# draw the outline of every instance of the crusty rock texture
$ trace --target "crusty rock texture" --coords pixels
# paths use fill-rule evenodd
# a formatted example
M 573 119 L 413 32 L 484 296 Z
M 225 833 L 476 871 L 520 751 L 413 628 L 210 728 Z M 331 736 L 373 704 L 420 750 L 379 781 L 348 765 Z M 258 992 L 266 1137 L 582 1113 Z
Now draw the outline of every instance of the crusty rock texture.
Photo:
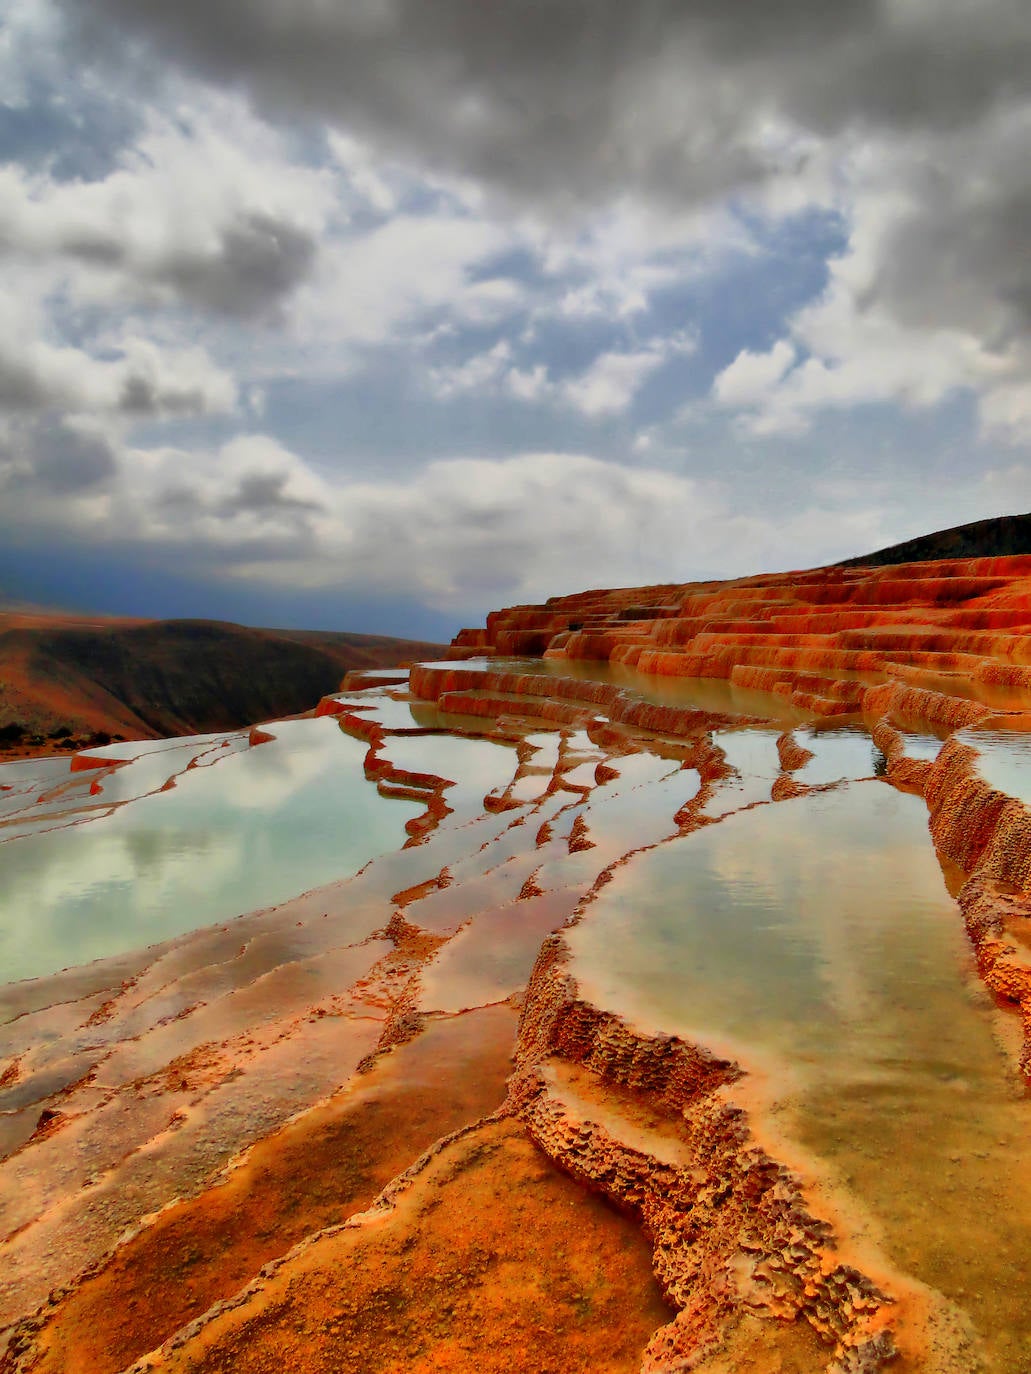
M 833 1262 L 833 1229 L 809 1213 L 796 1176 L 772 1159 L 752 1137 L 744 1113 L 722 1099 L 720 1090 L 740 1076 L 740 1067 L 673 1037 L 649 1037 L 584 1001 L 568 969 L 561 935 L 544 945 L 531 979 L 521 1020 L 516 1072 L 510 1084 L 510 1101 L 536 1142 L 569 1173 L 639 1217 L 652 1242 L 656 1275 L 677 1316 L 652 1336 L 640 1367 L 649 1374 L 687 1369 L 718 1347 L 726 1323 L 743 1309 L 782 1321 L 805 1320 L 833 1349 L 833 1368 L 855 1372 L 880 1369 L 896 1352 L 884 1315 L 891 1298 L 854 1267 Z M 592 1094 L 631 1121 L 647 1115 L 653 1136 L 630 1144 L 589 1116 Z

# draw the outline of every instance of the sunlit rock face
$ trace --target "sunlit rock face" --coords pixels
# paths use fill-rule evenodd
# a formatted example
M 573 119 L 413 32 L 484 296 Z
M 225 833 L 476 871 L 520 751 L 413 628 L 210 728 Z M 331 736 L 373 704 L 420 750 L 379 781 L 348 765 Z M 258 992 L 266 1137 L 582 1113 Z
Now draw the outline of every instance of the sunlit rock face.
M 116 746 L 0 768 L 0 1206 L 0 1370 L 108 1374 L 129 1370 L 494 1371 L 1002 1371 L 1031 1369 L 1031 1312 L 1023 1262 L 1031 1253 L 1031 816 L 1031 557 L 877 568 L 837 568 L 726 583 L 595 592 L 497 612 L 459 636 L 446 661 L 350 677 L 304 717 L 220 735 Z

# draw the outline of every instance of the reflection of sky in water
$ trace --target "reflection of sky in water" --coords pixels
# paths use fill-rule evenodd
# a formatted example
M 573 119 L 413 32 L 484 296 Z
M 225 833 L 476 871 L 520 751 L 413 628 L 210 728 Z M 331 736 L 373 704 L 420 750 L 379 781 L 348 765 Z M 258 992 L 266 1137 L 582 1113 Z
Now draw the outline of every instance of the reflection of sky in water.
M 71 774 L 68 759 L 59 761 L 63 768 L 40 771 L 39 764 L 59 762 L 55 760 L 29 761 L 29 768 L 22 764 L 16 766 L 0 767 L 0 823 L 9 821 L 33 806 L 41 796 L 81 798 L 84 793 L 88 795 L 92 779 L 89 774 Z
M 910 758 L 918 760 L 933 761 L 938 757 L 944 741 L 933 734 L 910 732 L 901 732 L 905 741 L 905 755 Z
M 168 741 L 145 742 L 152 746 L 130 761 L 118 762 L 113 754 L 104 754 L 111 759 L 111 766 L 73 773 L 36 787 L 5 808 L 0 799 L 0 841 L 7 842 L 25 835 L 90 821 L 109 814 L 111 807 L 156 792 L 191 766 L 203 766 L 228 757 L 227 751 L 240 752 L 249 748 L 246 731 L 228 735 L 202 736 L 172 743 Z
M 656 842 L 677 832 L 676 813 L 697 794 L 701 779 L 695 769 L 670 768 L 669 760 L 656 760 L 666 765 L 662 776 L 644 785 L 619 787 L 621 779 L 597 788 L 591 794 L 583 812 L 592 841 L 603 846 L 610 846 L 617 852 Z
M 792 772 L 792 778 L 810 786 L 874 776 L 880 755 L 867 732 L 859 728 L 846 726 L 830 728 L 795 728 L 794 736 L 799 745 L 812 753 L 813 757 Z M 760 728 L 744 728 L 735 730 L 713 732 L 713 741 L 723 751 L 728 763 L 745 779 L 767 779 L 772 782 L 781 770 L 777 744 L 780 730 Z
M 113 761 L 135 759 L 155 754 L 178 750 L 187 747 L 199 750 L 201 747 L 220 744 L 232 732 L 226 731 L 178 738 L 132 741 L 123 741 L 104 746 L 99 746 L 83 751 L 89 758 L 101 758 Z
M 841 727 L 832 729 L 803 729 L 795 732 L 795 737 L 802 746 L 813 752 L 814 757 L 792 774 L 797 781 L 811 786 L 841 780 L 873 776 L 881 753 L 873 744 L 867 732 L 858 728 Z
M 676 771 L 679 766 L 674 762 L 649 753 L 640 753 L 615 757 L 607 760 L 608 764 L 618 771 L 619 776 L 607 784 L 611 791 L 619 792 L 653 783 Z
M 489 791 L 504 789 L 511 781 L 518 765 L 518 757 L 514 746 L 490 740 L 428 735 L 424 736 L 387 736 L 379 753 L 397 767 L 414 772 L 427 773 L 454 781 L 455 786 L 447 789 L 446 798 L 453 807 L 458 800 L 480 801 Z
M 353 872 L 371 856 L 402 843 L 404 820 L 422 810 L 418 804 L 383 799 L 363 777 L 364 743 L 344 735 L 331 718 L 275 723 L 276 740 L 178 775 L 175 788 L 134 801 L 91 823 L 11 841 L 0 849 L 0 974 L 11 981 L 146 944 L 284 899 Z
M 46 758 L 19 760 L 0 765 L 0 787 L 8 787 L 21 791 L 34 785 L 37 780 L 41 783 L 50 784 L 70 776 L 70 761 L 68 757 L 50 757 Z
M 780 732 L 776 730 L 752 729 L 741 729 L 729 731 L 713 731 L 712 741 L 723 753 L 728 764 L 744 777 L 775 778 L 780 770 L 780 766 L 776 743 Z
M 905 1007 L 917 990 L 956 973 L 933 943 L 942 930 L 951 956 L 956 918 L 926 838 L 924 805 L 871 781 L 842 791 L 760 808 L 637 857 L 601 895 L 571 939 L 579 966 L 602 985 L 606 1002 L 660 1030 L 703 1029 L 788 1050 L 838 1054 L 846 1024 L 860 1035 L 874 1013 L 883 1014 L 888 991 L 906 985 Z M 906 1020 L 896 1007 L 891 1022 Z M 890 1039 L 892 1023 L 880 1027 Z
M 974 977 L 958 911 L 947 895 L 927 832 L 925 803 L 874 780 L 741 814 L 636 857 L 601 893 L 568 937 L 585 996 L 651 1031 L 682 1034 L 772 1070 L 771 1086 L 782 1107 L 772 1123 L 821 1159 L 831 1179 L 855 1191 L 892 1260 L 957 1303 L 984 1339 L 993 1371 L 1027 1374 L 1031 1319 L 1021 1258 L 1031 1252 L 1031 1208 L 1026 1181 L 1031 1162 L 1028 1101 L 993 1035 L 992 1003 Z M 974 1359 L 948 1368 L 983 1367 Z
M 959 738 L 977 750 L 980 757 L 977 764 L 978 772 L 991 786 L 1006 794 L 1031 804 L 1031 735 L 1021 732 L 996 729 L 971 729 L 959 733 Z
M 357 708 L 362 716 L 374 721 L 387 730 L 416 728 L 420 724 L 412 712 L 412 706 L 420 704 L 397 699 L 389 694 L 388 689 L 379 688 L 339 695 L 336 699 L 352 710 Z

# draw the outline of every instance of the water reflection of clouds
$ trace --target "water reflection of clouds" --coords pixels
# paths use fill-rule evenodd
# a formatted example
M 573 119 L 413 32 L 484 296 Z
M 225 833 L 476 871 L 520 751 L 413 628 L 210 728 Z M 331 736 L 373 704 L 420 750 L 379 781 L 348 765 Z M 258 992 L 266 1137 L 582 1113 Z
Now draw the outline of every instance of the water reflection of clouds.
M 177 779 L 177 789 L 184 797 L 196 789 L 203 789 L 206 805 L 258 811 L 283 806 L 293 794 L 307 786 L 330 767 L 361 768 L 367 746 L 344 735 L 333 717 L 276 723 L 266 728 L 274 738 L 220 763 L 209 772 L 195 769 Z
M 622 1009 L 663 1031 L 718 1031 L 788 1051 L 822 1052 L 849 1028 L 876 1023 L 894 998 L 905 1003 L 943 961 L 956 972 L 960 932 L 927 836 L 923 803 L 871 782 L 742 814 L 635 859 L 599 898 L 571 941 L 586 974 Z
M 184 775 L 190 766 L 200 761 L 221 762 L 248 746 L 247 734 L 239 733 L 227 736 L 199 736 L 180 741 L 142 741 L 154 746 L 120 764 L 114 754 L 104 753 L 113 766 L 72 773 L 64 760 L 64 774 L 37 776 L 36 786 L 24 790 L 16 800 L 9 793 L 7 807 L 0 793 L 0 841 L 6 843 L 41 831 L 89 823 L 108 815 L 111 808 L 158 792 L 170 781 Z
M 780 765 L 776 742 L 780 732 L 767 730 L 743 729 L 731 731 L 714 731 L 712 736 L 713 742 L 723 753 L 727 763 L 744 777 L 774 780 L 780 770 Z
M 0 966 L 8 979 L 29 976 L 147 943 L 273 903 L 352 872 L 371 857 L 402 842 L 404 820 L 420 810 L 419 804 L 384 800 L 365 779 L 362 767 L 366 745 L 343 734 L 332 719 L 324 718 L 275 725 L 277 739 L 180 775 L 175 788 L 127 803 L 100 821 L 16 840 L 5 847 L 0 894 Z
M 854 1022 L 872 1014 L 883 999 L 880 949 L 899 944 L 904 941 L 907 921 L 921 920 L 929 908 L 951 908 L 927 832 L 923 801 L 902 795 L 879 783 L 859 783 L 837 792 L 776 804 L 749 820 L 747 838 L 715 845 L 713 873 L 729 894 L 744 889 L 759 897 L 780 942 L 812 952 L 811 970 L 820 986 L 827 1019 Z
M 793 773 L 798 781 L 809 785 L 816 785 L 846 779 L 855 779 L 874 776 L 876 767 L 875 760 L 880 753 L 865 730 L 857 727 L 840 727 L 829 729 L 810 729 L 796 731 L 796 737 L 801 745 L 811 751 L 814 757 Z
M 518 765 L 518 755 L 513 745 L 495 740 L 462 738 L 451 736 L 388 736 L 381 749 L 381 755 L 400 768 L 431 774 L 454 780 L 459 794 L 482 797 L 493 790 L 504 789 L 511 780 Z
M 975 727 L 958 733 L 957 738 L 977 750 L 979 756 L 976 767 L 979 774 L 991 786 L 1026 803 L 1031 803 L 1031 736 L 1024 732 L 994 728 Z

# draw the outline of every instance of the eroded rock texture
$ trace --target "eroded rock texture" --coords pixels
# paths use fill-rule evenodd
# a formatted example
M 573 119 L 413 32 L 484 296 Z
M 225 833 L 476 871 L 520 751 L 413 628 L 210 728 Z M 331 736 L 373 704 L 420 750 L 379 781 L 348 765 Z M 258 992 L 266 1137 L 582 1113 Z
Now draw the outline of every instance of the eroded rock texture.
M 1031 1131 L 1020 1075 L 1031 1076 L 1031 823 L 1020 784 L 1026 708 L 1031 710 L 1031 557 L 877 568 L 838 568 L 725 583 L 596 592 L 498 612 L 457 638 L 449 661 L 350 677 L 304 720 L 198 742 L 162 758 L 85 752 L 61 778 L 0 770 L 0 859 L 28 838 L 59 867 L 62 849 L 174 791 L 231 780 L 240 759 L 297 769 L 294 751 L 341 729 L 359 761 L 358 794 L 397 809 L 395 842 L 300 896 L 138 949 L 128 932 L 122 952 L 0 991 L 0 1368 L 7 1374 L 141 1370 L 518 1370 L 1027 1371 L 1031 1329 L 1020 1257 L 1031 1253 Z M 883 930 L 867 915 L 884 898 Z

